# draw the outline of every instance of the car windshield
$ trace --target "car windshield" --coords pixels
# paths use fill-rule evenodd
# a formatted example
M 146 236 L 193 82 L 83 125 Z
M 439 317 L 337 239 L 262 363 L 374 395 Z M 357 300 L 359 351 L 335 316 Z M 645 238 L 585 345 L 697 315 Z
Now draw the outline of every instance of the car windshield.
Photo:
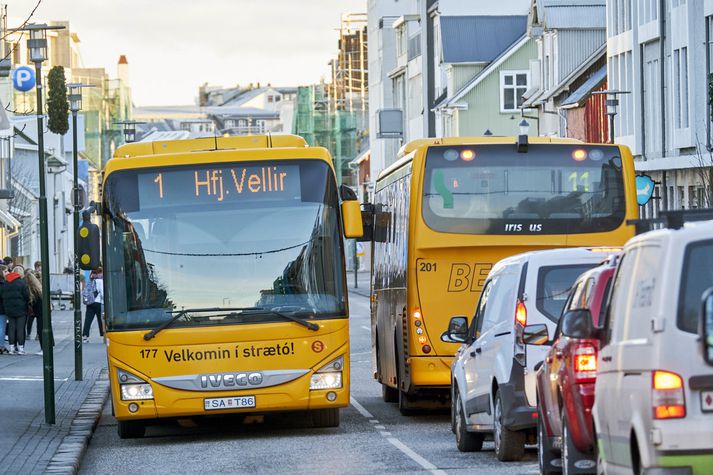
M 583 265 L 547 266 L 540 268 L 538 274 L 536 304 L 537 309 L 552 321 L 557 323 L 567 300 L 570 289 L 581 274 L 596 266 L 596 264 L 585 264 Z
M 427 154 L 423 195 L 423 218 L 428 226 L 437 231 L 452 233 L 485 234 L 572 234 L 611 231 L 622 224 L 626 206 L 622 172 L 622 163 L 618 148 L 609 146 L 591 146 L 560 144 L 530 144 L 527 153 L 518 153 L 513 145 L 442 146 L 430 147 Z
M 171 326 L 204 325 L 285 320 L 269 310 L 279 308 L 298 309 L 311 318 L 345 316 L 345 305 L 336 185 L 331 170 L 326 163 L 314 160 L 286 160 L 277 162 L 252 162 L 120 171 L 109 176 L 105 187 L 106 279 L 107 285 L 106 311 L 109 329 L 155 328 L 183 309 L 257 307 L 266 311 L 251 311 L 250 316 L 190 311 Z
M 690 244 L 687 248 L 684 261 L 679 300 L 678 327 L 682 330 L 692 333 L 697 333 L 702 305 L 702 296 L 705 291 L 713 286 L 713 239 Z

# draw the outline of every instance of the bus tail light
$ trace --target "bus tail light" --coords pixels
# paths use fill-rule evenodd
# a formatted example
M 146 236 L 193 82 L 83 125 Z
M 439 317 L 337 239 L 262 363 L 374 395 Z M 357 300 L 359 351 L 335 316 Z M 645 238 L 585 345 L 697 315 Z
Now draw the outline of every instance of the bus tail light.
M 117 378 L 119 383 L 121 400 L 125 401 L 142 400 L 149 400 L 154 398 L 151 385 L 142 379 L 126 371 L 117 368 Z
M 592 344 L 583 344 L 575 348 L 574 369 L 575 380 L 577 383 L 592 382 L 596 379 L 597 363 L 597 350 Z
M 310 381 L 310 390 L 338 389 L 342 387 L 342 370 L 344 366 L 344 357 L 340 356 L 321 368 L 312 375 Z
M 685 398 L 682 378 L 677 374 L 671 372 L 658 370 L 653 372 L 652 383 L 652 398 L 653 414 L 655 419 L 663 419 L 684 418 L 686 414 Z

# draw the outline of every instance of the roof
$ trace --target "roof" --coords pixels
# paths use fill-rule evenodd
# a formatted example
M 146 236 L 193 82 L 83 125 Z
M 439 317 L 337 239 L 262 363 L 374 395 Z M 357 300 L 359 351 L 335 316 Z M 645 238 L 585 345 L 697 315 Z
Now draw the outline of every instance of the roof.
M 571 29 L 606 28 L 606 0 L 536 0 L 537 15 L 540 23 L 545 25 L 549 29 Z
M 491 62 L 497 58 L 500 54 L 525 34 L 527 25 L 527 16 L 442 16 L 440 20 L 441 28 L 443 59 L 445 63 Z
M 561 107 L 570 106 L 577 106 L 590 95 L 590 93 L 599 87 L 603 81 L 605 81 L 607 77 L 607 67 L 605 65 L 596 71 L 578 88 L 565 99 L 560 105 Z
M 245 117 L 254 118 L 279 119 L 280 115 L 278 111 L 273 111 L 264 109 L 249 107 L 243 107 L 231 105 L 229 106 L 211 106 L 203 108 L 206 114 L 213 116 L 226 118 Z

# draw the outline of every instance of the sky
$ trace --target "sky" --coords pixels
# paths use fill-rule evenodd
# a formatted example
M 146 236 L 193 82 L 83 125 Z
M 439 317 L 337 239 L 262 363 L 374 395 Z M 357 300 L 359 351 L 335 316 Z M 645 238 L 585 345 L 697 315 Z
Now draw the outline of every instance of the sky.
M 116 76 L 116 64 L 120 54 L 126 54 L 130 67 L 130 80 L 134 102 L 137 106 L 194 104 L 201 84 L 232 86 L 253 83 L 293 86 L 315 83 L 329 74 L 328 62 L 336 53 L 340 14 L 344 12 L 366 12 L 366 0 L 42 0 L 32 21 L 67 20 L 80 39 L 82 59 L 85 67 L 105 67 L 110 76 Z M 11 20 L 25 19 L 38 0 L 8 0 L 8 15 Z

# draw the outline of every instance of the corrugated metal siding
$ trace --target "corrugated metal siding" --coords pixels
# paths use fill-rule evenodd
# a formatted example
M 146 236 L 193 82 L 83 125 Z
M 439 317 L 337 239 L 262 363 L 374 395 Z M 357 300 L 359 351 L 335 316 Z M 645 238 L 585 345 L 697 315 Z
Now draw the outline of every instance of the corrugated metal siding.
M 481 71 L 486 66 L 480 65 L 454 65 L 453 70 L 453 79 L 454 91 L 458 91 L 471 79 Z
M 567 6 L 546 8 L 544 22 L 547 28 L 551 29 L 574 28 L 604 28 L 606 25 L 606 10 L 604 6 Z
M 469 103 L 469 109 L 465 111 L 458 111 L 459 134 L 463 136 L 470 135 L 482 135 L 486 129 L 490 129 L 494 135 L 518 135 L 519 113 L 500 113 L 500 72 L 511 70 L 529 70 L 529 60 L 537 58 L 537 48 L 534 40 L 530 40 L 514 54 L 493 71 L 487 77 L 465 96 L 461 102 Z M 536 134 L 536 125 L 531 123 L 531 133 Z
M 605 44 L 606 40 L 606 32 L 603 30 L 561 30 L 557 32 L 558 50 L 558 77 L 556 83 L 563 80 L 595 52 Z

